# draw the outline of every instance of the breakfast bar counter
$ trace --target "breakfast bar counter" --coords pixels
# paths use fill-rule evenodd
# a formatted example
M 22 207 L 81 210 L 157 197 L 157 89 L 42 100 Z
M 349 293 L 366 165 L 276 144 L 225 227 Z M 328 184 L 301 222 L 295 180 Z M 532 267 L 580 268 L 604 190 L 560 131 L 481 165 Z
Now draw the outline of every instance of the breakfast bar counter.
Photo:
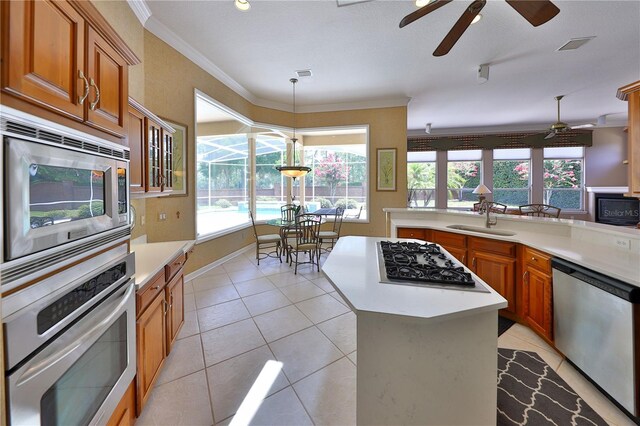
M 383 283 L 379 275 L 377 242 L 386 238 L 360 237 L 341 237 L 322 267 L 324 274 L 357 315 L 357 424 L 495 424 L 497 396 L 496 383 L 497 357 L 497 312 L 508 305 L 505 299 L 473 275 L 488 292 L 476 292 L 420 286 Z

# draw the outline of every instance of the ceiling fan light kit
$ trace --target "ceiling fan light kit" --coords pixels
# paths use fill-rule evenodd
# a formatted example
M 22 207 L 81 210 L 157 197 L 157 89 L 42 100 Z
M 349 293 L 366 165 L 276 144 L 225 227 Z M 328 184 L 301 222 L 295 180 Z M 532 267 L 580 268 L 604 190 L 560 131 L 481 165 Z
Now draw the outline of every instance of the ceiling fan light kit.
M 486 0 L 475 0 L 470 4 L 433 53 L 434 56 L 441 56 L 446 55 L 460 38 L 470 25 L 478 21 L 481 17 L 480 12 L 486 4 Z M 558 14 L 560 10 L 549 0 L 506 0 L 507 3 L 532 25 L 537 27 L 547 22 Z M 453 0 L 434 0 L 426 3 L 426 5 L 404 17 L 398 26 L 401 28 L 425 16 L 452 1 Z
M 550 126 L 550 131 L 545 138 L 545 140 L 550 139 L 554 137 L 559 133 L 565 132 L 570 129 L 569 124 L 560 121 L 560 101 L 563 99 L 564 95 L 555 96 L 555 100 L 557 101 L 557 122 Z

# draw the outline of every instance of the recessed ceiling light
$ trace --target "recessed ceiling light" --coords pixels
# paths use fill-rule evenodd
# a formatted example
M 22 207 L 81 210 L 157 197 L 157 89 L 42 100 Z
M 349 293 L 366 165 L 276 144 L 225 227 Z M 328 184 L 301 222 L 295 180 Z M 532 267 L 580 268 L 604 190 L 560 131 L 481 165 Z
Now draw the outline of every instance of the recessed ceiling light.
M 237 9 L 242 10 L 240 11 L 245 11 L 249 10 L 251 6 L 248 0 L 235 0 L 234 3 Z
M 474 24 L 478 22 L 482 19 L 482 15 L 480 13 L 476 15 L 472 21 L 471 24 Z
M 587 37 L 575 38 L 571 39 L 556 50 L 559 51 L 574 50 L 579 48 L 594 38 L 596 37 L 594 36 L 589 36 L 591 37 Z
M 415 3 L 416 7 L 420 8 L 425 6 L 429 4 L 430 3 L 434 2 L 436 0 L 416 0 Z

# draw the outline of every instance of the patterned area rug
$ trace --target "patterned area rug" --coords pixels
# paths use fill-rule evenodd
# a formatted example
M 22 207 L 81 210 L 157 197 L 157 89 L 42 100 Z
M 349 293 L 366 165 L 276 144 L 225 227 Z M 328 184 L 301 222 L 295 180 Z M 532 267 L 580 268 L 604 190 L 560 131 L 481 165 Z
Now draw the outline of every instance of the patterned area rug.
M 499 348 L 498 353 L 498 405 L 497 425 L 556 425 L 560 426 L 569 425 L 608 425 L 605 421 L 547 364 L 534 352 Z

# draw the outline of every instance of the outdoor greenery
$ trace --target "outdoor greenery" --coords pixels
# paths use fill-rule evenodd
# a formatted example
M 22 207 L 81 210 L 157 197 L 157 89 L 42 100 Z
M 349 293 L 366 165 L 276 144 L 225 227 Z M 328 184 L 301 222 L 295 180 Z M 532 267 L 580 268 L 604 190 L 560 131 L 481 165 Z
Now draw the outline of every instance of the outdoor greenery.
M 356 200 L 350 199 L 345 199 L 344 198 L 337 200 L 333 207 L 339 208 L 348 209 L 356 209 L 358 208 L 358 204 Z
M 423 206 L 427 206 L 435 195 L 436 181 L 436 170 L 435 163 L 431 162 L 427 163 L 412 163 L 408 164 L 408 206 L 418 207 L 418 199 L 422 199 L 423 203 Z

